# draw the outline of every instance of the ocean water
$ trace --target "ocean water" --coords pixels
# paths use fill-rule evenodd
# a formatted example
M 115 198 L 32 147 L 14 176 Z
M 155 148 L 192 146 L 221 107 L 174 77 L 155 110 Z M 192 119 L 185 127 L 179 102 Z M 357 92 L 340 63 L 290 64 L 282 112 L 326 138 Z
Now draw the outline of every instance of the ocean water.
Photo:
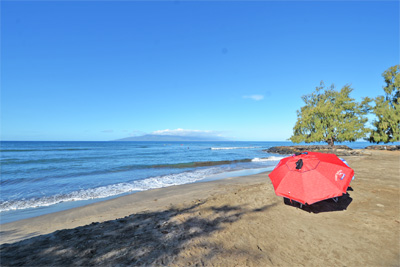
M 281 145 L 293 145 L 289 142 L 129 142 L 11 142 L 1 142 L 0 223 L 4 223 L 80 206 L 130 193 L 164 187 L 256 173 L 272 170 L 283 156 L 264 152 L 269 147 Z M 355 143 L 346 144 L 354 148 L 364 148 L 368 143 Z

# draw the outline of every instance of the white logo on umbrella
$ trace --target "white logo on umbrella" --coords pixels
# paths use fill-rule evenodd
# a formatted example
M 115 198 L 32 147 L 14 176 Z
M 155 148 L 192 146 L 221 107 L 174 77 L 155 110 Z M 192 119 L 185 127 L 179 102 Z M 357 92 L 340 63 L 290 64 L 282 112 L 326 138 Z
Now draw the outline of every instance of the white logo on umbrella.
M 342 170 L 340 170 L 336 172 L 335 177 L 335 181 L 339 180 L 337 179 L 340 178 L 340 180 L 343 180 L 345 176 L 345 175 Z

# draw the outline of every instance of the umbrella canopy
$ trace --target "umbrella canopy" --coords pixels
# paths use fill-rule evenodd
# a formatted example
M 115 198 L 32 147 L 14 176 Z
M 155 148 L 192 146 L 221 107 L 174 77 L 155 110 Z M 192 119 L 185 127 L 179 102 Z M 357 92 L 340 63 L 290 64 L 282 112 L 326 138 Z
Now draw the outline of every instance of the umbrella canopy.
M 283 158 L 269 175 L 275 190 L 276 195 L 288 198 L 304 204 L 312 204 L 319 201 L 340 196 L 345 193 L 355 172 L 334 154 L 330 154 L 315 152 L 304 152 L 303 154 Z

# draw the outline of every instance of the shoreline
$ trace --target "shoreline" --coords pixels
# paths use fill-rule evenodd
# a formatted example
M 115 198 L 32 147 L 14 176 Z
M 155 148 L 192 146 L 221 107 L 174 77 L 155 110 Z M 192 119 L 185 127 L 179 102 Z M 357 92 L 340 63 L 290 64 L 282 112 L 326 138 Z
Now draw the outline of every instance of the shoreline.
M 82 200 L 72 201 L 68 201 L 54 204 L 47 206 L 42 206 L 34 208 L 22 209 L 7 211 L 0 213 L 0 227 L 5 224 L 46 215 L 77 208 L 97 203 L 102 202 L 129 195 L 151 190 L 156 189 L 167 188 L 165 187 L 161 187 L 140 191 L 135 191 L 127 192 L 117 195 L 113 195 L 108 197 Z M 198 181 L 187 184 L 192 184 L 206 182 L 223 179 L 235 177 L 247 176 L 267 171 L 272 171 L 273 167 L 263 167 L 265 168 L 246 169 L 224 172 L 208 176 Z M 7 215 L 11 218 L 4 219 Z
M 59 195 L 56 191 L 51 194 L 44 193 L 38 197 L 27 197 L 27 199 L 19 199 L 2 202 L 2 212 L 0 212 L 0 225 L 11 222 L 43 215 L 82 206 L 110 199 L 129 194 L 140 192 L 143 190 L 147 190 L 152 187 L 145 184 L 145 188 L 140 189 L 143 184 L 136 185 L 136 181 L 128 180 L 123 180 L 116 184 L 108 183 L 86 187 L 78 189 L 65 190 L 65 193 L 61 190 Z M 234 176 L 232 171 L 227 174 L 214 174 L 204 179 L 205 175 L 201 173 L 199 174 L 196 182 L 200 182 L 212 180 L 214 176 L 219 179 L 227 177 L 231 175 Z M 199 161 L 193 164 L 212 166 L 217 163 L 221 165 L 222 161 L 210 162 Z M 239 176 L 247 175 L 247 173 L 254 173 L 251 168 L 246 170 Z M 258 156 L 250 161 L 262 161 L 266 159 Z M 284 151 L 280 151 L 279 147 L 271 147 L 278 148 L 277 153 L 271 153 L 281 156 Z M 145 179 L 150 178 L 154 178 L 160 180 L 164 174 L 159 176 L 150 176 Z M 283 156 L 289 154 L 293 154 L 298 151 L 286 151 Z M 290 148 L 295 148 L 300 146 L 284 146 L 285 149 Z M 316 147 L 316 145 L 308 145 L 307 148 L 311 148 Z M 362 151 L 363 149 L 354 148 L 357 151 Z M 33 187 L 27 190 L 35 191 Z M 323 145 L 318 145 L 318 147 L 327 147 Z M 237 162 L 234 159 L 231 163 Z M 5 185 L 10 181 L 6 180 Z M 248 162 L 249 159 L 243 160 Z M 115 189 L 114 185 L 118 186 Z M 7 200 L 7 196 L 4 196 Z
M 69 209 L 54 212 L 38 216 L 1 224 L 1 234 L 0 245 L 9 242 L 16 242 L 26 238 L 48 233 L 66 228 L 69 229 L 89 224 L 95 222 L 101 222 L 118 219 L 134 213 L 146 211 L 155 211 L 172 206 L 185 204 L 195 200 L 208 198 L 225 185 L 234 186 L 257 183 L 267 182 L 269 172 L 262 172 L 257 174 L 229 177 L 215 180 L 178 185 L 142 191 L 105 200 Z
M 351 184 L 352 189 L 347 198 L 339 201 L 344 206 L 337 210 L 332 200 L 321 201 L 316 209 L 308 211 L 289 205 L 276 195 L 266 172 L 258 174 L 200 183 L 188 184 L 145 191 L 82 207 L 7 224 L 1 226 L 2 243 L 25 239 L 20 242 L 0 245 L 0 254 L 3 265 L 135 265 L 177 266 L 200 265 L 292 266 L 297 265 L 320 266 L 324 265 L 369 266 L 396 266 L 400 264 L 400 194 L 399 173 L 400 152 L 396 151 L 367 151 L 369 155 L 343 157 L 355 171 L 355 179 Z

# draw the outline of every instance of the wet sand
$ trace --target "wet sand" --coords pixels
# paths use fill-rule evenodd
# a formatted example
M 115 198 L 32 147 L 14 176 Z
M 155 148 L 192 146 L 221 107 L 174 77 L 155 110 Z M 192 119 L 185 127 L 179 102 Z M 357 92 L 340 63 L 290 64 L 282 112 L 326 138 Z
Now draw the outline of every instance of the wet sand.
M 99 265 L 103 266 L 128 265 L 180 266 L 197 265 L 240 266 L 400 266 L 400 151 L 366 151 L 370 155 L 344 157 L 355 172 L 355 178 L 347 195 L 340 198 L 338 203 L 327 200 L 302 209 L 284 202 L 282 198 L 275 195 L 272 185 L 266 173 L 203 183 L 184 185 L 142 192 L 78 208 L 2 225 L 0 254 L 2 266 L 19 265 L 56 265 Z

